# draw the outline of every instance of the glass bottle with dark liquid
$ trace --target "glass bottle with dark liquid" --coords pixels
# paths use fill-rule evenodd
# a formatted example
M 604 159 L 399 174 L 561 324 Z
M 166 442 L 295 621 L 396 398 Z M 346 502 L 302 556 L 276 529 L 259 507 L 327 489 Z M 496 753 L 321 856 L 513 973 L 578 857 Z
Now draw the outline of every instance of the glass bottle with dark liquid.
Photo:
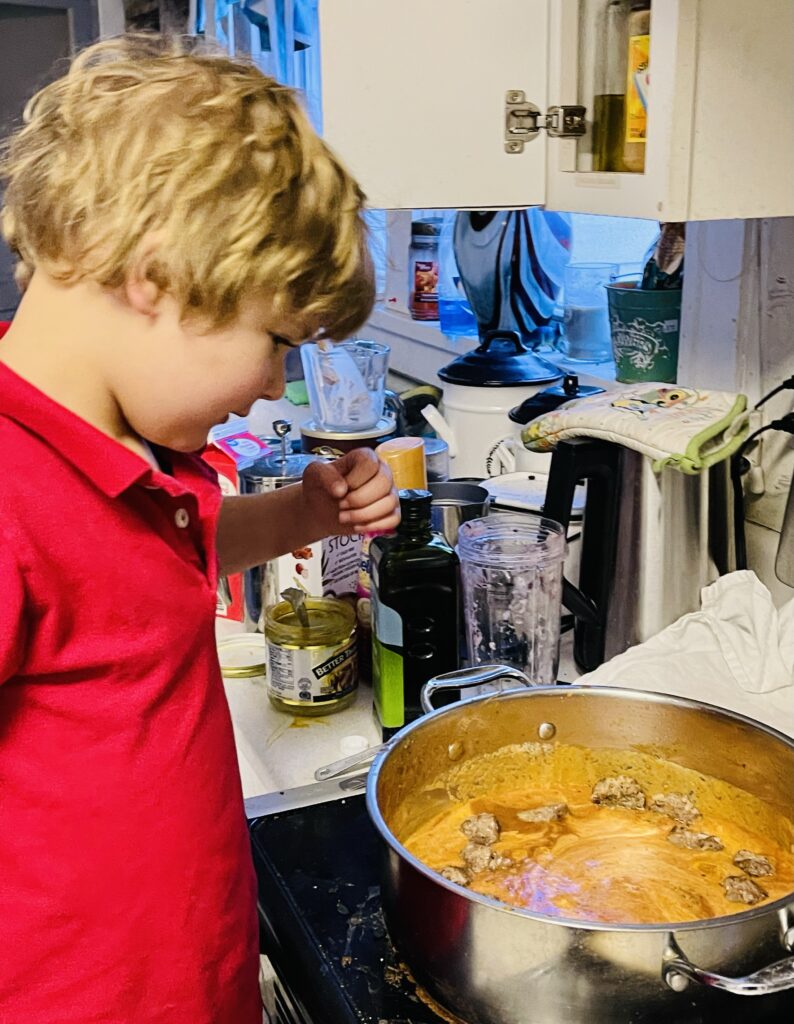
M 601 50 L 603 62 L 599 69 L 600 82 L 594 97 L 593 134 L 593 170 L 598 171 L 622 171 L 626 169 L 623 158 L 625 127 L 625 110 L 629 0 L 609 0 L 606 6 L 601 34 Z
M 420 696 L 422 686 L 432 677 L 459 668 L 460 595 L 459 590 L 458 557 L 446 540 L 431 530 L 431 494 L 425 490 L 400 490 L 402 520 L 395 535 L 375 537 L 370 546 L 373 625 L 373 682 L 376 712 L 385 739 L 421 715 Z

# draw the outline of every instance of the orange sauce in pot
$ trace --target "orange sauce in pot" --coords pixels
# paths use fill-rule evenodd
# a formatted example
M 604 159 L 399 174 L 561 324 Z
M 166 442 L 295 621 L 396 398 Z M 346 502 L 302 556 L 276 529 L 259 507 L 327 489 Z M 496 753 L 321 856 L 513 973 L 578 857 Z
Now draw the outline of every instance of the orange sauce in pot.
M 674 923 L 731 915 L 749 909 L 747 904 L 729 901 L 721 883 L 728 876 L 747 876 L 732 860 L 740 849 L 768 858 L 775 873 L 751 879 L 768 894 L 754 905 L 758 907 L 793 893 L 792 822 L 770 805 L 731 785 L 639 752 L 595 752 L 559 745 L 529 756 L 510 749 L 500 763 L 499 752 L 471 761 L 445 780 L 450 803 L 401 839 L 409 852 L 435 870 L 466 866 L 461 853 L 469 841 L 460 829 L 465 820 L 482 813 L 493 814 L 502 831 L 491 849 L 512 863 L 470 875 L 469 889 L 508 904 L 551 916 L 611 923 Z M 673 844 L 667 836 L 678 823 L 666 814 L 645 809 L 599 806 L 591 801 L 593 785 L 601 777 L 620 772 L 638 780 L 649 800 L 658 793 L 691 793 L 700 815 L 684 827 L 719 838 L 722 850 L 689 849 Z M 518 813 L 554 803 L 566 803 L 569 812 L 559 820 L 527 823 Z

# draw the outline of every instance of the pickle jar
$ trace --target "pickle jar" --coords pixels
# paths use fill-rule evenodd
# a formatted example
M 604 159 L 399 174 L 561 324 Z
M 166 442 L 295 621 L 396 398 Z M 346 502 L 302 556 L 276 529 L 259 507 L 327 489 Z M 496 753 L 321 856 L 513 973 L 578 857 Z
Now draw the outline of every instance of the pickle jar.
M 301 625 L 297 613 L 289 602 L 283 601 L 268 608 L 265 619 L 265 637 L 267 649 L 267 686 L 270 702 L 278 710 L 295 715 L 322 716 L 341 710 L 354 702 L 358 683 L 355 611 L 348 603 L 332 598 L 318 598 L 306 597 L 305 604 L 309 625 Z

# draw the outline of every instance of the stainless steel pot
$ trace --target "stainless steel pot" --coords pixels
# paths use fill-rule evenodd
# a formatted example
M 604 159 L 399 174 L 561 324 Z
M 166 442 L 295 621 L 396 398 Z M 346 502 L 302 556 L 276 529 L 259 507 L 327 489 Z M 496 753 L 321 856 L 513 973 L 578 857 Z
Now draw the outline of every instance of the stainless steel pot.
M 428 483 L 428 488 L 432 495 L 431 518 L 433 529 L 442 534 L 452 547 L 456 546 L 460 525 L 464 522 L 484 516 L 487 512 L 490 499 L 488 491 L 483 487 L 469 483 L 454 481 Z
M 726 917 L 677 924 L 619 925 L 553 918 L 510 907 L 446 881 L 409 854 L 398 839 L 401 805 L 416 788 L 440 777 L 455 759 L 475 757 L 510 744 L 554 737 L 561 742 L 597 748 L 652 747 L 661 757 L 737 786 L 761 798 L 791 817 L 794 810 L 794 743 L 782 734 L 741 716 L 691 700 L 619 688 L 577 686 L 524 689 L 465 701 L 432 713 L 401 731 L 378 757 L 368 779 L 368 812 L 386 844 L 381 898 L 390 935 L 419 983 L 440 1003 L 469 1024 L 692 1024 L 792 1019 L 794 991 L 794 896 Z M 466 670 L 429 683 L 423 701 L 426 711 L 434 690 L 480 685 L 479 672 Z

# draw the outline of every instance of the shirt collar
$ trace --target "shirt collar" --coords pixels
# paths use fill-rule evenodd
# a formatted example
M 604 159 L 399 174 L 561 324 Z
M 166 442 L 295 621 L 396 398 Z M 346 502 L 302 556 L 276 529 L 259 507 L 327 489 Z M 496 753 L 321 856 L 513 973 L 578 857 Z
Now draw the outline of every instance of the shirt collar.
M 143 458 L 59 404 L 0 361 L 0 415 L 13 420 L 27 430 L 35 434 L 72 464 L 108 496 L 115 498 L 130 487 L 147 477 L 154 477 L 154 471 Z

